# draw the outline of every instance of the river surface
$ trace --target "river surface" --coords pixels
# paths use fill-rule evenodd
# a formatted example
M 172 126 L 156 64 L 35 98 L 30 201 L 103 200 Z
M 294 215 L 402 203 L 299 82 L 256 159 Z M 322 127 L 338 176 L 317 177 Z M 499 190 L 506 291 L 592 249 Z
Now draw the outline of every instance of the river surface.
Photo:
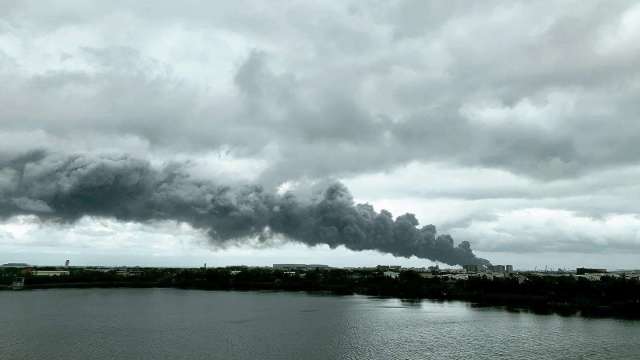
M 329 296 L 281 292 L 239 292 L 166 289 L 53 289 L 15 292 L 0 291 L 0 359 L 61 359 L 313 359 L 640 359 L 640 321 L 609 319 L 594 319 L 512 312 L 495 308 L 477 308 L 463 302 L 406 301 L 358 296 Z

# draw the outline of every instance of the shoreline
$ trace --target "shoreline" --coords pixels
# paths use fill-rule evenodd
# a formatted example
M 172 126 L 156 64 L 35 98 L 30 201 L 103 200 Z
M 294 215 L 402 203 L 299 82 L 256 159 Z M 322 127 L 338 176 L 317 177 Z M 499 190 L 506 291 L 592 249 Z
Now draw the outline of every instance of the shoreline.
M 62 289 L 166 289 L 216 291 L 262 292 L 303 293 L 311 295 L 346 296 L 356 295 L 369 297 L 419 302 L 424 300 L 440 302 L 456 301 L 465 303 L 472 307 L 481 308 L 498 308 L 504 311 L 515 312 L 524 312 L 540 315 L 548 315 L 555 314 L 563 317 L 606 318 L 629 320 L 640 320 L 640 314 L 637 306 L 633 307 L 623 306 L 631 304 L 582 305 L 575 303 L 549 301 L 543 296 L 530 297 L 518 296 L 511 294 L 485 294 L 481 296 L 469 294 L 465 296 L 453 296 L 446 294 L 439 296 L 404 297 L 398 295 L 373 293 L 369 291 L 363 291 L 340 289 L 312 289 L 290 288 L 267 286 L 248 287 L 246 286 L 221 288 L 202 286 L 178 286 L 154 282 L 124 281 L 104 281 L 100 282 L 57 282 L 33 284 L 25 284 L 24 289 L 14 290 L 5 285 L 0 285 L 0 291 L 20 291 Z

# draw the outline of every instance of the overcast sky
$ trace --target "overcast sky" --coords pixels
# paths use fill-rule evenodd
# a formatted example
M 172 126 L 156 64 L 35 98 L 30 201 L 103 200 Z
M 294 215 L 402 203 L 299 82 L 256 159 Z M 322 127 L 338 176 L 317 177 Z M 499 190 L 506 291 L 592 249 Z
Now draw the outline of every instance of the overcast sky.
M 470 2 L 466 1 L 178 1 L 3 1 L 0 5 L 0 161 L 6 163 L 35 150 L 44 151 L 49 158 L 123 156 L 148 162 L 155 169 L 178 163 L 193 180 L 256 185 L 279 192 L 339 180 L 349 188 L 355 200 L 396 214 L 414 213 L 421 224 L 432 224 L 458 241 L 469 241 L 477 254 L 495 263 L 512 263 L 516 268 L 596 266 L 639 269 L 640 241 L 640 5 L 631 1 Z M 72 223 L 44 221 L 37 213 L 48 205 L 24 197 L 12 202 L 35 213 L 0 217 L 0 262 L 102 264 L 208 266 L 235 264 L 267 265 L 276 262 L 326 263 L 337 266 L 359 266 L 386 263 L 426 266 L 432 261 L 398 258 L 373 251 L 356 252 L 324 245 L 310 247 L 282 239 L 243 242 L 222 247 L 211 246 L 205 230 L 177 220 L 126 221 L 91 215 Z M 0 172 L 0 198 L 12 198 L 11 176 L 4 167 Z

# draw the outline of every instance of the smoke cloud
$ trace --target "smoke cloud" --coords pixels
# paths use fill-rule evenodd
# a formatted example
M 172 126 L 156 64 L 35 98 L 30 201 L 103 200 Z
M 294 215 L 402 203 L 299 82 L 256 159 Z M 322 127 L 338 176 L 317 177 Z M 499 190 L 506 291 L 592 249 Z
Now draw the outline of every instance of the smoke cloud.
M 183 221 L 208 231 L 211 241 L 218 244 L 252 238 L 266 239 L 276 234 L 309 245 L 327 244 L 332 248 L 342 245 L 351 250 L 375 250 L 403 257 L 415 256 L 450 264 L 489 264 L 487 260 L 475 257 L 468 242 L 464 241 L 455 246 L 452 236 L 437 233 L 434 225 L 420 226 L 414 214 L 404 214 L 394 219 L 391 213 L 385 210 L 378 212 L 369 204 L 355 204 L 347 188 L 342 183 L 332 183 L 311 199 L 301 199 L 291 192 L 282 194 L 266 191 L 260 186 L 229 186 L 191 178 L 181 164 L 170 164 L 157 169 L 145 161 L 124 156 L 92 156 L 86 155 L 64 156 L 36 152 L 0 162 L 0 215 L 36 214 L 44 218 L 74 221 L 85 215 L 112 217 L 126 221 L 171 220 Z

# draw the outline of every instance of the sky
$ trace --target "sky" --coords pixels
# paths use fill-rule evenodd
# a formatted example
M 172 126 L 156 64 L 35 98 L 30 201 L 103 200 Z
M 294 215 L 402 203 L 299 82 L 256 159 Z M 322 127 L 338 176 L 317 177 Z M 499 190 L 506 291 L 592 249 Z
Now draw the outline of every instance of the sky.
M 438 234 L 450 234 L 456 245 L 468 240 L 475 254 L 494 263 L 511 264 L 520 269 L 577 267 L 640 268 L 640 157 L 637 146 L 640 135 L 640 5 L 630 1 L 356 1 L 180 1 L 4 1 L 0 5 L 0 262 L 24 262 L 36 264 L 117 265 L 180 266 L 291 263 L 318 263 L 339 266 L 401 265 L 430 266 L 435 261 L 315 241 L 301 241 L 292 235 L 226 232 L 222 242 L 212 240 L 228 223 L 205 223 L 201 220 L 210 209 L 211 194 L 224 185 L 233 190 L 259 185 L 263 192 L 277 197 L 290 192 L 305 200 L 330 184 L 341 182 L 355 203 L 366 203 L 397 216 L 411 212 L 420 225 L 434 224 Z M 147 211 L 145 203 L 129 203 L 135 188 L 122 186 L 128 197 L 114 191 L 113 181 L 130 181 L 129 170 L 151 177 L 155 187 L 173 173 L 180 185 L 161 195 L 174 203 Z M 92 192 L 65 202 L 60 199 L 79 188 Z M 100 193 L 100 204 L 87 203 Z

